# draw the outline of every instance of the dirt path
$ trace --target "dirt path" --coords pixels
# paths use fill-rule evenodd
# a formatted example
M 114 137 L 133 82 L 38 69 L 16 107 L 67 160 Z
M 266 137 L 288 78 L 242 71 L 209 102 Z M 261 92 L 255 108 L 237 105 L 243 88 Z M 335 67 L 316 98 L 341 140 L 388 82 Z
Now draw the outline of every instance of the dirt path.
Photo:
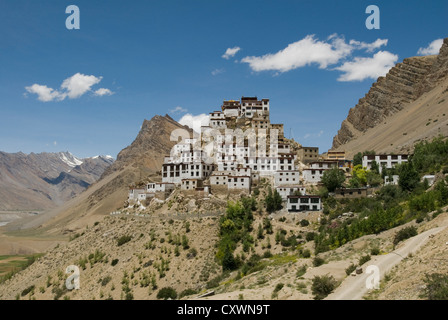
M 411 253 L 413 254 L 418 251 L 421 246 L 429 239 L 430 235 L 433 235 L 443 230 L 448 227 L 447 222 L 443 226 L 431 229 L 409 239 L 402 244 L 399 248 L 388 254 L 380 256 L 374 256 L 372 260 L 363 265 L 363 269 L 364 273 L 360 275 L 347 277 L 337 289 L 325 299 L 332 300 L 361 300 L 364 295 L 368 292 L 366 285 L 366 281 L 368 277 L 372 276 L 372 273 L 368 274 L 365 273 L 366 268 L 370 265 L 375 265 L 379 268 L 380 274 L 380 282 L 388 272 L 403 259 Z

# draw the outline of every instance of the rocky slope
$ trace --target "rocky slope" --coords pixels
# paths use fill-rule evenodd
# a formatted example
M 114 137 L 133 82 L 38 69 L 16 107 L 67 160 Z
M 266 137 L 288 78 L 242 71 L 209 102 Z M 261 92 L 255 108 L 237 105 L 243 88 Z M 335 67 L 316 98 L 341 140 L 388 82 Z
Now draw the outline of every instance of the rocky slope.
M 401 119 L 405 118 L 406 113 L 412 106 L 417 105 L 429 112 L 436 105 L 444 102 L 442 97 L 445 92 L 436 89 L 440 88 L 444 89 L 448 78 L 448 38 L 446 38 L 438 56 L 413 57 L 405 59 L 390 70 L 386 76 L 378 78 L 364 98 L 360 99 L 358 104 L 350 110 L 348 116 L 341 124 L 341 128 L 333 140 L 332 150 L 345 150 L 352 153 L 356 144 L 346 145 L 364 135 L 368 135 L 372 130 L 385 122 L 396 127 L 403 126 L 407 121 L 389 121 L 393 115 L 400 114 Z M 415 125 L 418 127 L 408 129 L 404 132 L 407 136 L 405 140 L 414 141 L 418 139 L 409 132 L 420 126 L 424 126 L 429 118 L 423 119 Z M 428 101 L 429 96 L 437 95 L 441 98 L 436 101 Z M 374 140 L 376 135 L 370 134 L 370 140 Z M 438 130 L 435 130 L 437 136 Z
M 68 152 L 31 154 L 27 155 L 23 153 L 10 153 L 0 152 L 0 210 L 40 210 L 52 208 L 60 205 L 85 190 L 88 186 L 97 181 L 107 167 L 113 162 L 113 158 L 99 156 L 94 158 L 78 159 Z
M 135 140 L 118 154 L 115 163 L 104 172 L 104 176 L 108 175 L 112 172 L 121 170 L 127 166 L 143 169 L 149 173 L 160 171 L 163 163 L 164 156 L 170 154 L 171 149 L 178 141 L 171 141 L 170 137 L 172 132 L 177 129 L 183 129 L 191 134 L 192 130 L 186 126 L 181 125 L 167 115 L 163 116 L 156 115 L 149 121 L 145 119 L 143 123 L 140 131 Z

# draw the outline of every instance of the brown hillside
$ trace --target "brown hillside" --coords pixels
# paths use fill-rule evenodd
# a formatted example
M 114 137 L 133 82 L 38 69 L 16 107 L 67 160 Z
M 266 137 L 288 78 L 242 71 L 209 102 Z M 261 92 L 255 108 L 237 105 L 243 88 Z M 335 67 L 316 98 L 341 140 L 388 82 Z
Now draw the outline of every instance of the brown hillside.
M 438 56 L 429 56 L 408 58 L 391 69 L 385 77 L 380 77 L 367 94 L 354 108 L 350 109 L 348 116 L 342 123 L 341 128 L 333 140 L 332 150 L 345 150 L 350 155 L 359 151 L 373 149 L 379 152 L 397 152 L 409 150 L 415 142 L 424 139 L 429 139 L 440 134 L 447 135 L 446 118 L 448 102 L 446 98 L 448 91 L 448 38 L 446 38 Z

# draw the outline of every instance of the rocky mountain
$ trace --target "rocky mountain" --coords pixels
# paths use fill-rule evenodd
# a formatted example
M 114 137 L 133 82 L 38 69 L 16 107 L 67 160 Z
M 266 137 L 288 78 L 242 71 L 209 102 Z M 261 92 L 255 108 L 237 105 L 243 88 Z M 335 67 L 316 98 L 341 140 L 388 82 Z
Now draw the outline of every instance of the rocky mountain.
M 177 129 L 184 129 L 191 133 L 191 129 L 178 123 L 167 115 L 163 116 L 156 115 L 150 120 L 144 120 L 140 131 L 135 140 L 118 154 L 116 161 L 103 172 L 100 179 L 81 194 L 60 206 L 37 216 L 11 223 L 6 226 L 10 230 L 33 228 L 40 228 L 42 232 L 50 232 L 56 234 L 66 234 L 83 227 L 100 216 L 105 215 L 123 206 L 124 202 L 127 198 L 128 186 L 148 178 L 156 180 L 161 178 L 157 171 L 160 171 L 164 156 L 170 153 L 171 149 L 177 142 L 170 140 L 171 133 Z M 85 160 L 82 166 L 73 168 L 69 175 L 74 178 L 85 168 L 91 165 L 91 161 Z M 52 181 L 67 180 L 64 176 L 54 175 Z
M 345 150 L 349 153 L 361 150 L 368 150 L 366 144 L 375 147 L 377 151 L 389 149 L 396 151 L 404 150 L 408 148 L 416 141 L 430 138 L 439 134 L 444 134 L 446 118 L 432 122 L 438 117 L 445 117 L 442 111 L 448 101 L 445 97 L 447 92 L 448 66 L 448 38 L 446 38 L 440 51 L 439 55 L 407 58 L 391 69 L 385 77 L 380 77 L 372 86 L 366 96 L 359 100 L 358 104 L 350 110 L 347 117 L 341 124 L 341 128 L 333 140 L 332 150 Z M 392 139 L 390 130 L 392 128 L 398 132 Z M 379 131 L 372 130 L 385 124 L 389 131 L 384 127 Z M 380 132 L 388 132 L 389 139 L 380 135 Z M 424 133 L 417 129 L 421 127 L 425 128 Z M 390 140 L 400 140 L 399 144 L 395 142 Z
M 160 170 L 163 163 L 164 156 L 170 154 L 171 149 L 178 141 L 171 141 L 170 137 L 172 132 L 177 129 L 183 129 L 192 134 L 192 130 L 186 126 L 182 126 L 168 115 L 163 116 L 157 115 L 150 120 L 144 120 L 140 131 L 132 144 L 122 150 L 117 156 L 117 161 L 104 172 L 104 176 L 108 175 L 112 172 L 123 169 L 127 166 L 131 166 L 135 168 L 140 168 L 146 172 L 152 173 Z
M 17 153 L 10 153 L 0 152 L 0 210 L 43 210 L 58 206 L 85 190 L 88 186 L 97 181 L 107 167 L 113 163 L 113 158 L 108 156 L 98 156 L 93 158 L 81 159 L 74 156 L 69 152 L 49 153 L 37 153 L 25 154 L 21 152 Z

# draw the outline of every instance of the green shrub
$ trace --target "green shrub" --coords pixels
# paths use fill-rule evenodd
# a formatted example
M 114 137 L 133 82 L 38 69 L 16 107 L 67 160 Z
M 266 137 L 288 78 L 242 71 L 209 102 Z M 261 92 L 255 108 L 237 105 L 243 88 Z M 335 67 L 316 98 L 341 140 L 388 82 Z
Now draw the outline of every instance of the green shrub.
M 179 295 L 179 299 L 184 298 L 182 297 L 189 296 L 195 294 L 196 294 L 199 292 L 193 289 L 189 288 L 190 289 L 186 289 L 182 291 Z
M 326 261 L 322 258 L 316 256 L 313 260 L 313 265 L 314 267 L 318 267 L 324 264 L 325 262 Z
M 305 237 L 306 241 L 313 241 L 316 235 L 316 233 L 314 232 L 308 232 Z
M 371 249 L 370 254 L 373 255 L 379 255 L 380 253 L 380 249 L 377 247 L 375 247 Z
M 177 294 L 176 290 L 171 287 L 163 287 L 165 288 L 160 289 L 158 293 L 157 294 L 157 299 L 161 299 L 166 300 L 171 299 L 173 300 L 177 298 Z
M 117 240 L 117 245 L 120 246 L 121 246 L 130 241 L 131 241 L 132 237 L 128 235 L 125 235 L 121 237 Z
M 307 267 L 308 266 L 304 265 L 302 266 L 298 269 L 296 273 L 296 277 L 300 278 L 301 277 L 306 273 Z
M 311 287 L 313 295 L 315 300 L 321 300 L 323 299 L 331 293 L 336 287 L 337 283 L 333 276 L 323 275 L 325 276 L 315 276 L 312 280 L 312 287 Z
M 190 248 L 189 253 L 188 251 L 187 256 L 188 258 L 192 258 L 196 257 L 198 252 L 197 251 L 195 248 Z
M 112 277 L 111 276 L 107 276 L 105 277 L 101 280 L 101 284 L 102 286 L 106 286 L 112 279 Z
M 423 296 L 430 300 L 448 300 L 448 275 L 444 274 L 434 273 L 432 274 L 426 274 L 426 277 L 424 281 L 426 285 L 424 294 Z
M 363 256 L 359 259 L 359 264 L 360 266 L 367 262 L 371 260 L 371 256 L 368 254 Z
M 53 295 L 54 293 L 54 300 L 59 300 L 68 290 L 64 284 L 62 287 L 54 287 L 52 290 Z
M 284 286 L 284 285 L 283 283 L 279 283 L 275 286 L 274 291 L 275 293 L 280 291 Z
M 357 266 L 355 264 L 351 264 L 350 266 L 345 269 L 346 275 L 350 275 L 353 271 L 355 271 Z
M 410 226 L 405 228 L 404 228 L 397 232 L 395 235 L 393 242 L 394 246 L 395 246 L 400 242 L 407 239 L 417 235 L 418 234 L 417 230 L 414 226 Z
M 127 292 L 125 295 L 125 296 L 124 300 L 134 300 L 134 296 L 133 296 L 132 292 Z
M 114 266 L 119 262 L 119 259 L 114 259 L 111 261 L 111 265 Z
M 269 258 L 273 256 L 270 250 L 266 250 L 263 254 L 263 258 Z
M 305 258 L 309 258 L 311 257 L 311 253 L 309 249 L 305 249 L 302 253 L 302 257 Z
M 304 219 L 303 219 L 300 221 L 300 225 L 303 227 L 305 227 L 309 225 L 310 224 L 308 220 Z
M 22 297 L 27 295 L 28 293 L 33 292 L 34 292 L 35 286 L 36 285 L 32 285 L 28 287 L 21 292 L 21 295 Z

